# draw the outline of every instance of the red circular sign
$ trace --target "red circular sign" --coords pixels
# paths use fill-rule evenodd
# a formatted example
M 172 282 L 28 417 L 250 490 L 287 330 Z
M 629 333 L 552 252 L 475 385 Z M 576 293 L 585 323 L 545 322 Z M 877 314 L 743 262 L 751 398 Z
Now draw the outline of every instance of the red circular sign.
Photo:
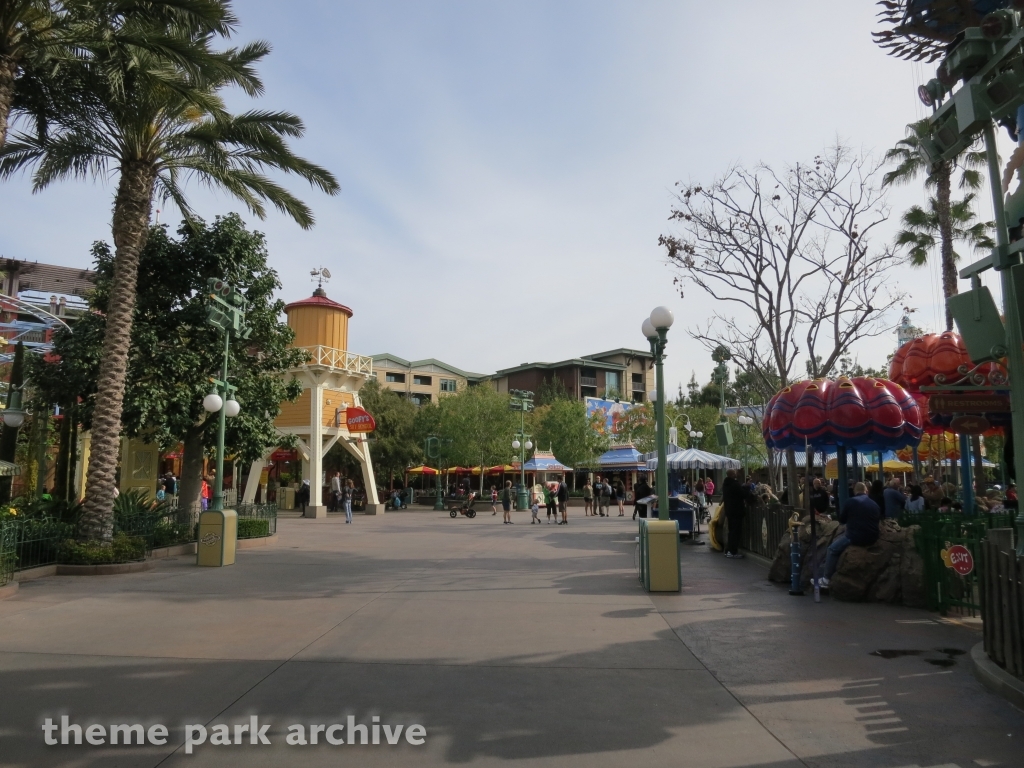
M 970 551 L 965 546 L 957 544 L 949 547 L 947 551 L 948 557 L 948 566 L 957 572 L 960 576 L 965 576 L 969 574 L 973 571 L 974 565 L 973 557 Z

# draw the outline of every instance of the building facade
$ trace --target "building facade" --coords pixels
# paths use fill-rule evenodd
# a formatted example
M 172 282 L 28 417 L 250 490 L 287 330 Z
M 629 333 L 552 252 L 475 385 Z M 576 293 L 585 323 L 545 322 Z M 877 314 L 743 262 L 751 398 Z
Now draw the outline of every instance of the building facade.
M 414 361 L 409 361 L 388 353 L 372 356 L 374 372 L 380 385 L 409 399 L 417 405 L 438 401 L 440 397 L 457 392 L 468 386 L 474 386 L 485 380 L 486 376 L 465 371 L 433 358 Z
M 648 397 L 647 393 L 655 388 L 653 357 L 649 352 L 622 348 L 552 363 L 528 363 L 497 371 L 492 379 L 497 391 L 505 393 L 513 389 L 523 389 L 537 392 L 547 382 L 558 381 L 573 399 L 582 400 L 588 397 L 611 398 L 615 397 L 638 403 L 644 402 Z

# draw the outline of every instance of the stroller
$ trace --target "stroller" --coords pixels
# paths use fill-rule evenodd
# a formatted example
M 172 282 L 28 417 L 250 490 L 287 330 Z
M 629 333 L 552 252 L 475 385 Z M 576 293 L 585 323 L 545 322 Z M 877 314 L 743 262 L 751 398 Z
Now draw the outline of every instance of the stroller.
M 476 512 L 473 508 L 478 494 L 474 491 L 469 494 L 460 504 L 451 506 L 449 512 L 451 518 L 456 518 L 461 514 L 471 519 L 476 517 Z

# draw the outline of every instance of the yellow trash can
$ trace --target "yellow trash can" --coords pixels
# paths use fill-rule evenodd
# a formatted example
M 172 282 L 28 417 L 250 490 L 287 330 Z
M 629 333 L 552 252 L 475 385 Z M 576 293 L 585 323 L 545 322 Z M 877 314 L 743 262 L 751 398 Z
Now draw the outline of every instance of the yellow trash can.
M 197 549 L 197 565 L 216 567 L 234 564 L 237 539 L 237 512 L 231 509 L 218 511 L 210 510 L 200 513 Z
M 640 518 L 640 579 L 647 592 L 679 592 L 681 588 L 681 580 L 678 521 L 672 520 L 657 520 Z
M 279 510 L 293 510 L 295 507 L 295 497 L 296 489 L 289 487 L 280 487 L 277 492 L 277 502 Z

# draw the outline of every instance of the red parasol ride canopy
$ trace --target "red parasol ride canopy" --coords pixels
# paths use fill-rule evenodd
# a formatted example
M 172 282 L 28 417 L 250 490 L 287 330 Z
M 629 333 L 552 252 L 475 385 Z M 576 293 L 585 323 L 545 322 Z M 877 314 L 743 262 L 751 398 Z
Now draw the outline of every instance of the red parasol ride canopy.
M 917 444 L 922 437 L 923 416 L 917 403 L 909 393 L 893 381 L 868 377 L 841 377 L 836 381 L 822 379 L 801 381 L 783 389 L 772 398 L 766 407 L 763 423 L 763 433 L 767 446 L 780 449 L 802 448 L 807 444 L 815 448 L 840 445 L 861 450 L 889 450 Z

